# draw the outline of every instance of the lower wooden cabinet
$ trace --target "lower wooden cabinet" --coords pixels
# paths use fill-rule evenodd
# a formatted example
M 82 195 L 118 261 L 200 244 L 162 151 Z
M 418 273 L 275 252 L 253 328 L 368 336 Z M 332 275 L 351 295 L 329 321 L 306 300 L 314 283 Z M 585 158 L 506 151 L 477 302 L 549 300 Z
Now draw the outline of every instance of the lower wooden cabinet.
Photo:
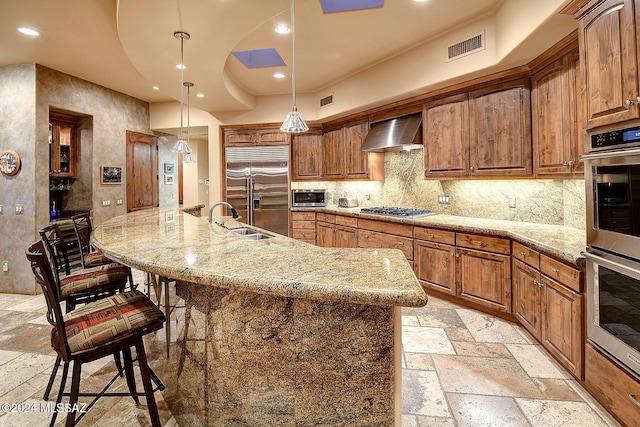
M 327 214 L 318 214 L 318 220 L 316 228 L 317 240 L 317 245 L 323 247 L 352 248 L 358 247 L 357 234 L 357 220 L 356 218 Z
M 456 286 L 455 237 L 455 232 L 427 228 L 415 227 L 414 232 L 414 271 L 422 286 L 426 288 L 436 290 L 454 296 L 457 294 Z
M 358 247 L 365 248 L 379 248 L 398 249 L 402 251 L 407 259 L 412 265 L 414 256 L 413 249 L 413 227 L 409 225 L 370 220 L 365 220 L 358 221 Z
M 513 259 L 513 266 L 512 282 L 513 294 L 513 310 L 515 316 L 521 323 L 537 340 L 541 340 L 542 314 L 542 284 L 539 271 L 517 259 Z
M 316 243 L 316 212 L 301 212 L 291 212 L 290 222 L 291 226 L 290 235 L 292 238 L 314 244 Z
M 585 386 L 590 393 L 621 422 L 630 427 L 637 426 L 640 419 L 640 382 L 588 343 L 585 349 Z

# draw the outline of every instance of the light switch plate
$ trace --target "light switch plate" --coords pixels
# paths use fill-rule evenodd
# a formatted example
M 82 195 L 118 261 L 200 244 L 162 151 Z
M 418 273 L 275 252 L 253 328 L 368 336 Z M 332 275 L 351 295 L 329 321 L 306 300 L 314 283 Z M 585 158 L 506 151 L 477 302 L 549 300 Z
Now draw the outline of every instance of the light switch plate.
M 3 214 L 3 205 L 0 205 L 0 214 Z
M 15 211 L 16 215 L 22 215 L 24 212 L 24 208 L 22 204 L 16 204 L 15 207 Z
M 8 272 L 9 270 L 9 261 L 3 261 L 2 266 L 2 271 L 4 272 Z

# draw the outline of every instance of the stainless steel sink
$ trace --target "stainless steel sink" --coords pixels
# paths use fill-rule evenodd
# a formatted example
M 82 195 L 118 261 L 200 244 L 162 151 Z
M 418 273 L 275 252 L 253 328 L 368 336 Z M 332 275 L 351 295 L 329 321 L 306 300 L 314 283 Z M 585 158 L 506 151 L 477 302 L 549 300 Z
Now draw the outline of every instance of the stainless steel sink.
M 231 229 L 230 231 L 232 232 L 254 240 L 258 240 L 263 239 L 273 237 L 267 234 L 263 233 L 262 233 L 254 229 L 243 227 L 241 228 Z

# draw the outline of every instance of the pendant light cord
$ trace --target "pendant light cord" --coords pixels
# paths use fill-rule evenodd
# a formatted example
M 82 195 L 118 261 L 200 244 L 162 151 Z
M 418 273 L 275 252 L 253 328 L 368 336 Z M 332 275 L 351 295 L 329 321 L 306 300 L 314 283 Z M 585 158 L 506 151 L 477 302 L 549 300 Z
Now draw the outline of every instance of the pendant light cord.
M 181 51 L 180 74 L 180 80 L 181 78 L 180 85 L 180 139 L 184 139 L 183 136 L 183 109 L 184 79 L 184 60 L 183 51 L 184 35 L 181 34 L 180 37 Z
M 291 28 L 292 50 L 292 105 L 293 109 L 296 109 L 296 72 L 295 49 L 295 0 L 291 0 Z

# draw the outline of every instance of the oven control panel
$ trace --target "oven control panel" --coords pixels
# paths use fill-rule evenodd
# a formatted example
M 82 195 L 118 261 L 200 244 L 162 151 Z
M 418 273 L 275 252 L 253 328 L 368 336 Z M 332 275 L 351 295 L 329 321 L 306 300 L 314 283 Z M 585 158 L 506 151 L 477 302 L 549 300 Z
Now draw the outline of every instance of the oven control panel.
M 607 147 L 636 143 L 640 142 L 640 127 L 631 128 L 611 131 L 591 135 L 591 145 L 592 149 L 599 149 Z

